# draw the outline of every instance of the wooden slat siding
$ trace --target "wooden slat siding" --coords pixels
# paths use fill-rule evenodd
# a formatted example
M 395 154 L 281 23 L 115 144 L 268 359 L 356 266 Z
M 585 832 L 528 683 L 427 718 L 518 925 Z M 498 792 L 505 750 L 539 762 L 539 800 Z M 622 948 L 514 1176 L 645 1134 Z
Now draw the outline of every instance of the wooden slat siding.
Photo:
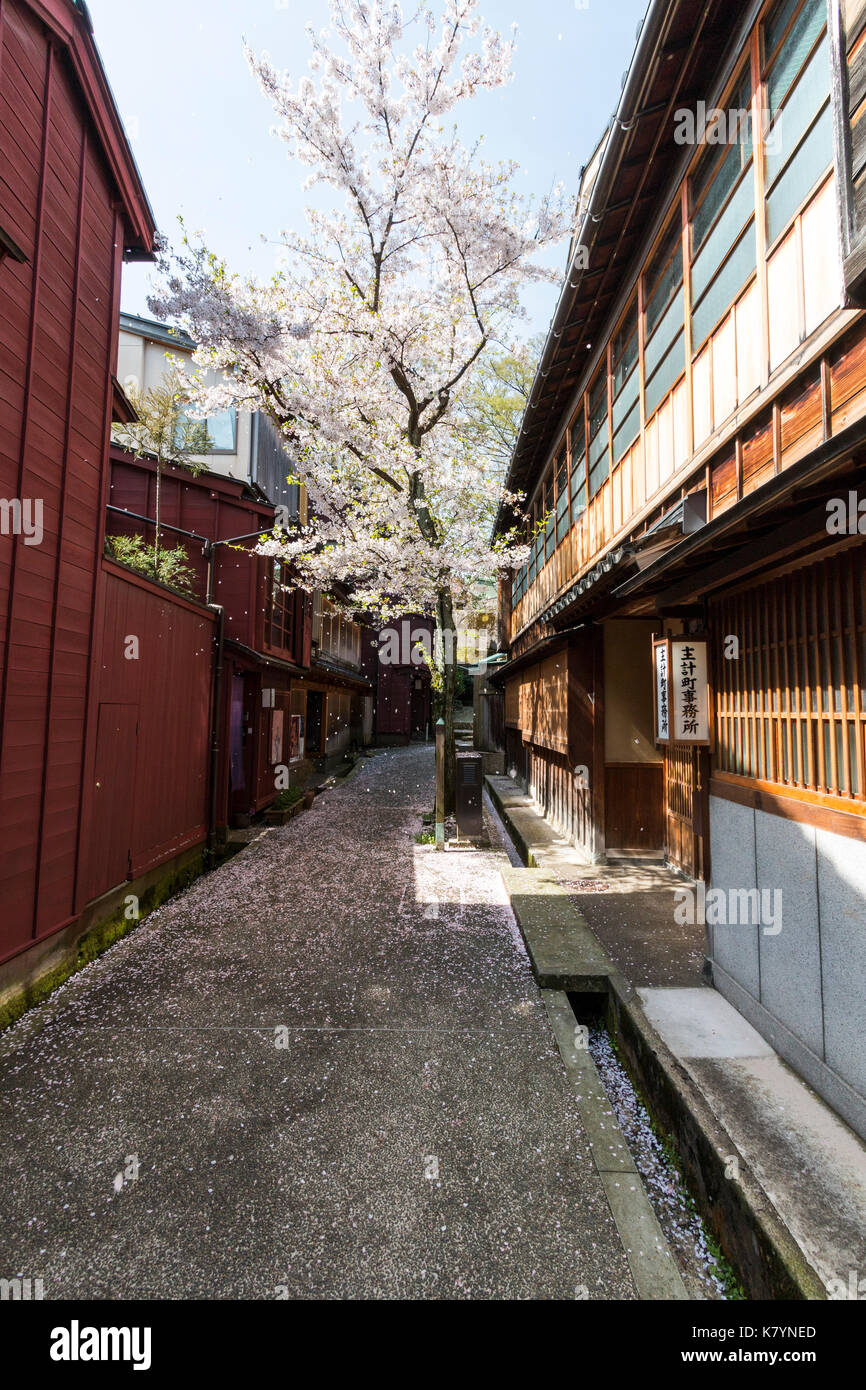
M 168 595 L 147 581 L 127 575 L 109 561 L 103 561 L 101 582 L 106 595 L 100 652 L 99 704 L 133 705 L 137 711 L 137 739 L 127 755 L 134 773 L 134 813 L 130 830 L 128 872 L 134 877 L 206 838 L 211 679 L 211 649 L 215 617 L 200 607 Z M 109 789 L 109 796 L 91 800 L 85 845 L 98 846 L 117 807 Z M 104 867 L 99 857 L 86 860 L 84 899 L 89 900 L 118 885 L 99 877 Z M 140 660 L 125 659 L 124 638 L 132 632 L 140 637 Z M 183 702 L 171 697 L 178 688 L 184 691 Z M 120 769 L 120 785 L 130 768 Z
M 820 367 L 799 381 L 795 387 L 780 399 L 780 461 L 782 469 L 789 466 L 803 457 L 824 440 L 824 408 L 821 372 Z
M 852 128 L 852 157 L 853 161 L 852 168 L 855 180 L 859 178 L 866 166 L 866 124 L 863 119 L 863 112 L 861 111 L 856 118 Z
M 731 663 L 719 662 L 717 776 L 743 780 L 753 786 L 774 786 L 815 805 L 866 816 L 863 775 L 866 720 L 860 689 L 860 667 L 866 627 L 862 546 L 852 545 L 821 561 L 806 560 L 792 573 L 781 571 L 711 605 L 719 644 L 733 623 L 743 622 L 743 612 L 753 611 L 758 631 L 758 647 L 748 640 L 742 651 L 742 670 L 731 671 Z M 757 716 L 757 729 L 750 742 L 737 734 L 737 705 L 740 682 L 757 693 L 751 707 Z M 768 760 L 763 753 L 768 735 L 770 752 Z M 734 719 L 728 717 L 733 699 Z
M 89 437 L 98 440 L 98 445 L 73 454 L 71 477 L 73 490 L 80 488 L 89 503 L 95 495 L 97 506 L 92 528 L 88 613 L 86 627 L 89 656 L 80 673 L 83 729 L 79 758 L 78 826 L 86 826 L 88 813 L 88 769 L 92 770 L 96 756 L 99 709 L 98 685 L 101 675 L 98 659 L 106 593 L 100 569 L 104 544 L 106 508 L 110 482 L 108 455 L 113 399 L 112 377 L 116 363 L 122 265 L 123 223 L 111 191 L 106 166 L 89 140 L 84 165 L 84 196 L 82 252 L 88 240 L 88 210 L 92 199 L 102 208 L 105 225 L 103 287 L 96 304 L 90 306 L 85 288 L 88 262 L 82 254 L 81 341 L 101 363 L 101 387 L 93 393 L 94 406 L 102 404 Z M 71 876 L 72 910 L 79 912 L 85 901 L 82 893 L 83 869 L 86 859 L 86 849 L 81 832 L 76 836 Z M 67 583 L 74 584 L 76 570 L 71 564 L 67 572 Z M 76 411 L 72 411 L 72 426 L 75 431 Z M 77 575 L 80 584 L 83 565 Z
M 80 19 L 52 1 L 38 18 L 29 0 L 0 0 L 0 202 L 3 224 L 29 257 L 24 265 L 6 259 L 0 266 L 0 293 L 4 306 L 0 376 L 0 487 L 3 495 L 44 499 L 44 539 L 40 546 L 22 546 L 23 538 L 0 537 L 0 657 L 4 663 L 0 704 L 0 876 L 3 886 L 0 956 L 5 958 L 75 919 L 74 888 L 89 682 L 91 677 L 97 565 L 101 547 L 110 374 L 123 243 L 137 242 L 146 217 L 128 235 L 123 218 L 143 209 L 115 202 L 139 197 L 138 185 L 116 186 L 102 155 L 102 141 L 119 140 L 120 124 L 109 110 L 86 105 L 103 99 L 93 79 L 93 54 Z M 67 42 L 77 49 L 67 62 Z
M 10 558 L 7 582 L 9 595 L 5 628 L 3 673 L 0 688 L 0 835 L 14 822 L 22 838 L 16 854 L 0 854 L 7 922 L 3 948 L 14 948 L 28 940 L 32 929 L 33 882 L 36 864 L 35 820 L 39 801 L 27 794 L 20 777 L 13 779 L 4 768 L 7 740 L 18 737 L 19 731 L 6 726 L 17 721 L 26 725 L 39 722 L 40 694 L 33 689 L 20 697 L 10 689 L 10 674 L 21 627 L 28 621 L 16 592 L 17 574 L 26 560 L 22 558 L 24 536 L 11 537 Z M 27 451 L 35 428 L 29 410 L 33 392 L 43 240 L 41 231 L 46 182 L 46 167 L 51 81 L 54 59 L 53 50 L 46 44 L 43 54 L 42 105 L 36 128 L 42 133 L 38 175 L 30 191 L 33 201 L 32 271 L 30 284 L 29 325 L 16 476 L 10 496 L 26 497 Z M 6 164 L 14 160 L 14 132 L 5 126 L 1 132 Z M 4 22 L 4 41 L 12 43 L 11 25 Z M 12 236 L 20 229 L 13 223 Z
M 743 493 L 748 494 L 774 473 L 774 455 L 773 422 L 771 417 L 757 424 L 750 435 L 743 440 L 743 458 L 742 469 Z
M 713 466 L 710 472 L 710 487 L 711 513 L 715 518 L 737 502 L 737 471 L 735 454 L 731 452 L 728 456 Z
M 77 797 L 61 796 L 61 784 L 64 791 L 70 789 L 69 766 L 76 767 L 76 760 L 68 753 L 83 730 L 83 716 L 80 729 L 76 718 L 68 719 L 70 698 L 66 680 L 57 672 L 57 650 L 61 627 L 70 625 L 70 609 L 62 603 L 60 556 L 63 552 L 67 513 L 67 483 L 69 467 L 71 406 L 77 386 L 77 364 L 76 349 L 79 336 L 80 257 L 84 220 L 87 131 L 83 126 L 79 133 L 80 142 L 77 207 L 71 230 L 71 240 L 75 249 L 68 319 L 69 345 L 66 402 L 66 426 L 59 482 L 59 514 L 57 528 L 57 559 L 53 585 L 51 643 L 43 744 L 50 750 L 53 722 L 57 712 L 57 701 L 63 699 L 67 720 L 57 729 L 63 741 L 55 744 L 57 767 L 52 790 L 52 816 L 46 820 L 50 779 L 48 766 L 43 780 L 37 837 L 40 852 L 34 885 L 33 932 L 35 936 L 71 910 L 74 890 L 58 901 L 57 888 L 74 883 Z M 44 900 L 41 894 L 43 864 L 50 853 L 52 861 L 51 881 L 55 888 L 54 899 Z M 62 204 L 59 189 L 56 196 L 57 207 Z M 54 853 L 49 847 L 54 840 Z
M 848 56 L 849 108 L 852 118 L 856 117 L 866 97 L 866 44 L 861 37 L 860 42 L 852 49 Z

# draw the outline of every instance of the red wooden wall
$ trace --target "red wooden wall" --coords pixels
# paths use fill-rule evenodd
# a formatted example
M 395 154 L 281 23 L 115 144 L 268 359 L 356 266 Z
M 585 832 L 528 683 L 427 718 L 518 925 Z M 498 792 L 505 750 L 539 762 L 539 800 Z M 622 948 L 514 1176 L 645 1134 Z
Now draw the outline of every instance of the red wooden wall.
M 236 480 L 191 474 L 180 469 L 164 469 L 161 484 L 160 521 L 212 539 L 226 539 L 272 528 L 274 508 L 242 496 L 243 485 Z M 262 645 L 265 606 L 271 562 L 265 558 L 222 545 L 216 551 L 213 601 L 226 609 L 226 635 L 257 649 Z M 110 505 L 147 517 L 155 516 L 156 465 L 111 447 Z M 205 599 L 207 565 L 201 544 L 167 530 L 161 532 L 163 546 L 184 545 L 197 579 L 196 596 Z M 106 522 L 108 531 L 114 534 L 139 534 L 152 544 L 155 529 L 111 511 Z M 246 541 L 243 545 L 251 550 L 256 541 Z
M 42 501 L 44 534 L 40 544 L 25 544 L 25 536 L 0 533 L 0 959 L 69 922 L 80 907 L 75 890 L 84 760 L 88 729 L 95 716 L 90 691 L 107 469 L 107 445 L 123 251 L 134 242 L 143 255 L 150 249 L 141 235 L 148 211 L 82 13 L 57 0 L 0 0 L 0 227 L 26 257 L 2 256 L 0 269 L 0 498 Z
M 86 902 L 206 839 L 214 616 L 200 606 L 166 594 L 159 587 L 104 560 L 105 618 L 101 641 L 97 736 L 89 770 L 83 841 L 86 847 L 81 894 Z

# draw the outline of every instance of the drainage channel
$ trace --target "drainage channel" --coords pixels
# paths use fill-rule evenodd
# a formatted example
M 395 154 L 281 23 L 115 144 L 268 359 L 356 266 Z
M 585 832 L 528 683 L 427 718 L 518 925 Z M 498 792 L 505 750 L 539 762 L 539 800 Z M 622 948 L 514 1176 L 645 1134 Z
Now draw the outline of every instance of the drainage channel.
M 689 1295 L 694 1299 L 721 1300 L 742 1297 L 731 1271 L 707 1230 L 668 1150 L 664 1139 L 653 1126 L 650 1117 L 617 1053 L 604 1021 L 604 1000 L 600 998 L 587 1006 L 587 996 L 569 995 L 569 1000 L 577 1025 L 586 1028 L 587 1045 L 601 1083 L 661 1230 L 675 1259 Z
M 606 996 L 543 991 L 545 1006 L 564 1063 L 575 1086 L 582 1117 L 611 1207 L 626 1248 L 641 1297 L 683 1297 L 698 1300 L 721 1300 L 743 1297 L 729 1268 L 708 1233 L 662 1137 L 655 1132 L 648 1113 L 618 1056 L 605 1025 Z M 496 808 L 485 789 L 484 800 L 493 845 L 497 840 L 513 867 L 523 867 L 521 859 Z

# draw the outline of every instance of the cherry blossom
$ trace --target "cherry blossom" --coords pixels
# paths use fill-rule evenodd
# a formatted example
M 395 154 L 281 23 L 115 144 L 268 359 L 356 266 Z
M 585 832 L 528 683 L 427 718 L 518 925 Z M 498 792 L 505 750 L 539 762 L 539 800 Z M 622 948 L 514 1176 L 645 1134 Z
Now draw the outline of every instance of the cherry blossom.
M 438 17 L 425 7 L 405 21 L 401 6 L 381 0 L 332 0 L 330 30 L 310 34 L 310 72 L 296 80 L 248 50 L 248 62 L 277 114 L 276 131 L 294 158 L 310 168 L 309 188 L 320 186 L 320 201 L 308 207 L 306 233 L 284 232 L 284 260 L 267 283 L 240 277 L 201 242 L 186 236 L 180 257 L 162 261 L 162 284 L 150 303 L 155 314 L 180 322 L 198 343 L 198 368 L 224 374 L 221 386 L 198 390 L 202 412 L 235 407 L 265 410 L 282 432 L 296 477 L 305 483 L 310 503 L 309 526 L 269 537 L 261 549 L 293 564 L 299 583 L 339 594 L 348 585 L 353 609 L 390 615 L 409 610 L 432 615 L 445 635 L 477 604 L 478 582 L 525 558 L 525 546 L 506 553 L 516 536 L 492 541 L 492 521 L 503 496 L 501 469 L 465 436 L 457 406 L 487 348 L 500 343 L 521 312 L 519 291 L 529 280 L 556 277 L 537 262 L 537 253 L 571 230 L 558 192 L 534 205 L 514 190 L 516 164 L 485 161 L 481 141 L 467 147 L 446 119 L 473 95 L 502 87 L 510 81 L 513 43 L 482 24 L 476 0 L 443 0 Z M 454 680 L 445 663 L 440 674 L 441 707 L 449 724 Z

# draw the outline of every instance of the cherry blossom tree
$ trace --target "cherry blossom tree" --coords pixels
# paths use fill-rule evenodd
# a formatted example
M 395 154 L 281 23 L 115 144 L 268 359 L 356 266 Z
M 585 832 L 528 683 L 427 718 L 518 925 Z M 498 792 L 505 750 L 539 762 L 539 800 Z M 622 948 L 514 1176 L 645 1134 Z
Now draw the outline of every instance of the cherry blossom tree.
M 449 797 L 453 779 L 454 634 L 479 578 L 492 577 L 506 562 L 506 541 L 491 542 L 492 522 L 503 493 L 494 449 L 489 457 L 457 408 L 491 346 L 504 343 L 507 326 L 520 314 L 520 289 L 530 278 L 556 278 L 537 262 L 537 252 L 569 232 L 557 192 L 534 206 L 515 191 L 516 164 L 491 164 L 482 157 L 480 142 L 467 147 L 445 119 L 476 94 L 502 87 L 510 78 L 513 43 L 481 23 L 477 0 L 440 0 L 438 16 L 424 3 L 409 21 L 390 0 L 331 0 L 331 28 L 310 35 L 310 72 L 297 82 L 248 50 L 248 62 L 277 113 L 277 133 L 311 173 L 306 186 L 322 190 L 304 235 L 284 232 L 285 259 L 270 281 L 243 279 L 196 239 L 186 237 L 181 255 L 163 263 L 162 285 L 150 303 L 155 314 L 181 322 L 199 344 L 198 367 L 224 374 L 222 386 L 200 391 L 201 410 L 264 409 L 282 432 L 298 479 L 308 488 L 310 523 L 300 530 L 275 533 L 261 548 L 293 566 L 299 583 L 327 591 L 348 585 L 353 608 L 389 617 L 411 610 L 434 616 L 437 630 L 434 682 L 438 713 L 445 717 Z M 519 549 L 506 563 L 523 563 Z

